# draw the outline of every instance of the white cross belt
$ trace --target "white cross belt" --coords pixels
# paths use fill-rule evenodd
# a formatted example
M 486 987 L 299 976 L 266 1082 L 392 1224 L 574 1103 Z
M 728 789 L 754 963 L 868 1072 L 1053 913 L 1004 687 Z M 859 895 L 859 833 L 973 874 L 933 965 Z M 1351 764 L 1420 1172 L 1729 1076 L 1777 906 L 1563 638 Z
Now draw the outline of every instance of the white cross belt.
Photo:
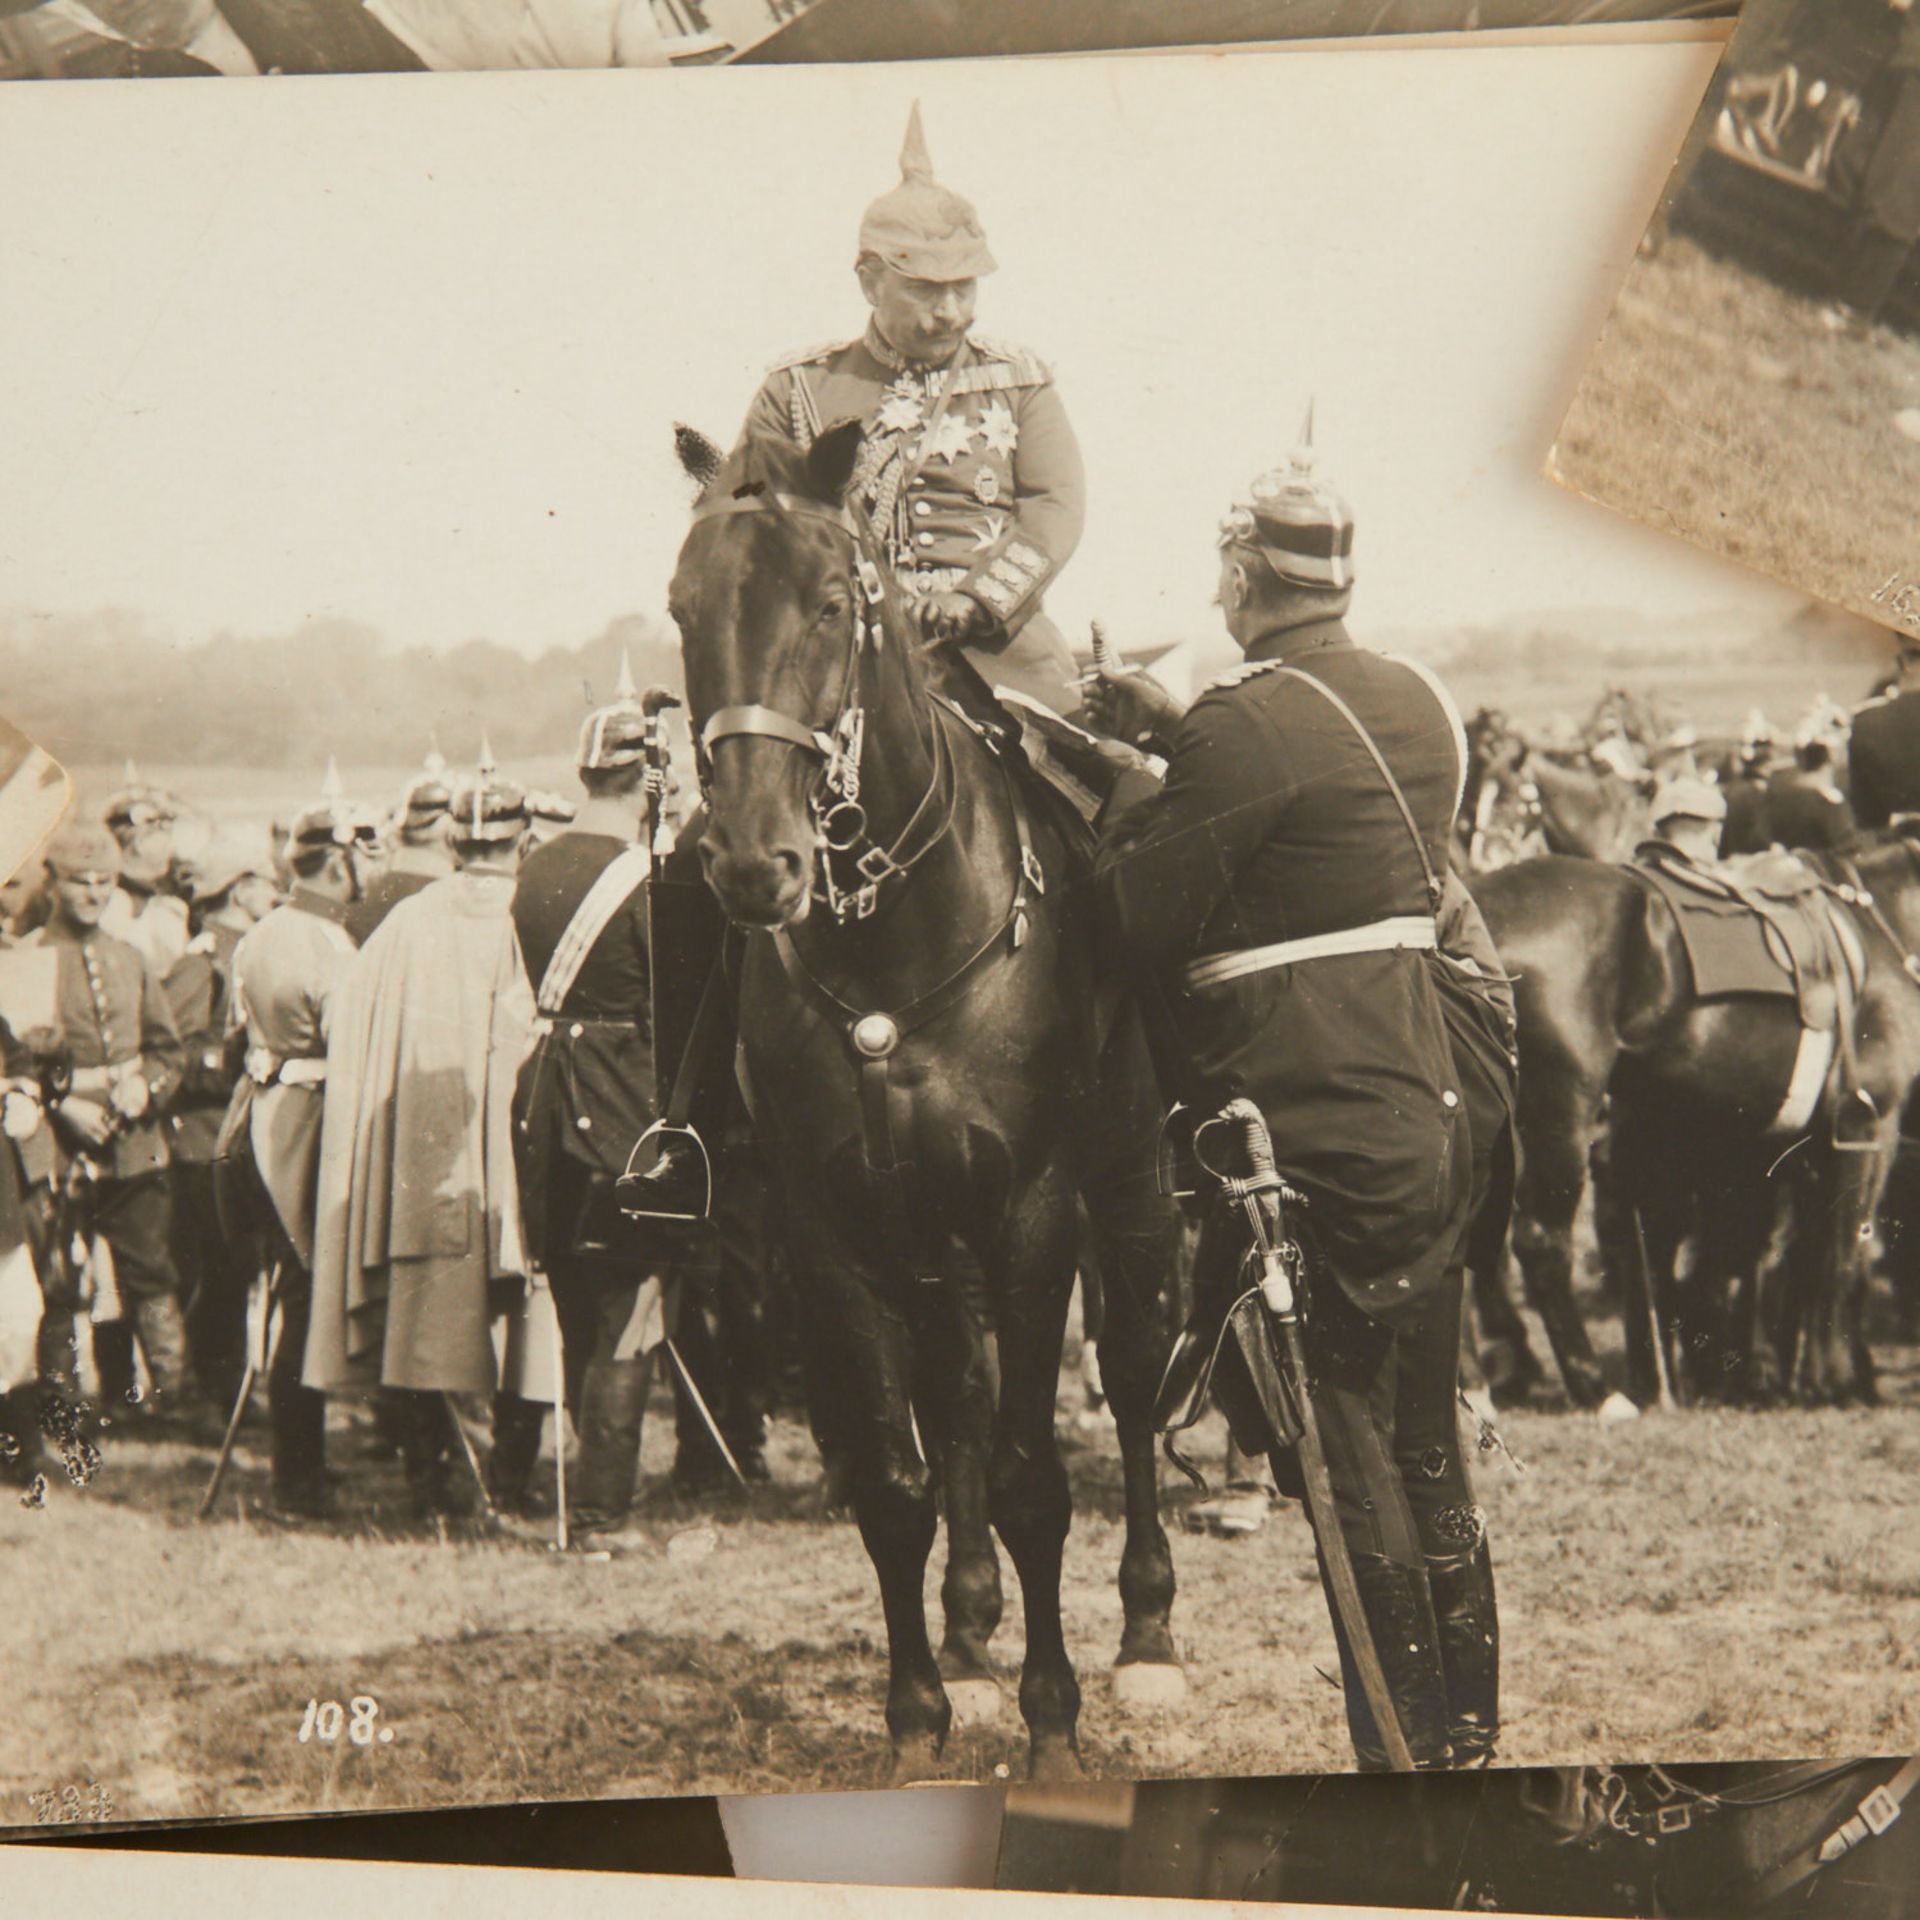
M 1183 975 L 1188 987 L 1211 987 L 1252 974 L 1326 957 L 1395 950 L 1435 950 L 1437 946 L 1436 923 L 1426 915 L 1393 916 L 1367 925 L 1199 959 L 1188 964 Z

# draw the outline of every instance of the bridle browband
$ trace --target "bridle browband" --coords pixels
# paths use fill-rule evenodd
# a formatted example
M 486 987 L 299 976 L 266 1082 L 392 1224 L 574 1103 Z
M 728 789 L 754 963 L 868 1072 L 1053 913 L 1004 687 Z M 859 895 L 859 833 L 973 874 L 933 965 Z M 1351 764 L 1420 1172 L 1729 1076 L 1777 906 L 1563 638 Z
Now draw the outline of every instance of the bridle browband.
M 707 718 L 695 741 L 696 774 L 704 797 L 710 785 L 713 747 L 725 739 L 754 736 L 778 741 L 821 763 L 807 800 L 820 852 L 814 893 L 840 923 L 869 918 L 876 909 L 883 884 L 908 874 L 945 836 L 952 826 L 957 793 L 950 743 L 936 711 L 930 731 L 933 771 L 926 791 L 892 844 L 883 848 L 871 838 L 859 793 L 866 716 L 861 697 L 862 662 L 886 642 L 891 607 L 885 577 L 872 551 L 867 531 L 849 509 L 763 486 L 749 486 L 695 509 L 694 522 L 748 512 L 817 521 L 845 535 L 852 542 L 857 589 L 836 713 L 826 729 L 817 728 L 765 703 L 747 702 L 718 709 Z M 837 860 L 851 867 L 854 878 L 844 882 L 834 869 Z

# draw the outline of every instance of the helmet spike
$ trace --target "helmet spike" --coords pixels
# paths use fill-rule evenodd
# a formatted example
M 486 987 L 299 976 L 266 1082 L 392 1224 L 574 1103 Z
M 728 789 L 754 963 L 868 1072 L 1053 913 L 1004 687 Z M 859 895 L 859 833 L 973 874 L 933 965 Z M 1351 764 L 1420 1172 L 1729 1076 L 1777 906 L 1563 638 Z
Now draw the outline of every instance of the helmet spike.
M 484 778 L 492 776 L 497 770 L 494 754 L 487 731 L 483 728 L 476 771 Z
M 125 760 L 123 766 L 123 776 L 124 784 L 131 789 L 140 785 L 137 766 L 135 760 L 129 755 Z
M 912 103 L 900 157 L 903 180 L 930 185 L 934 183 L 933 168 L 924 132 L 919 101 L 917 97 Z
M 1313 442 L 1315 397 L 1309 396 L 1298 440 L 1292 454 L 1292 465 L 1301 472 L 1310 472 L 1314 461 L 1314 446 Z
M 321 798 L 329 804 L 336 804 L 343 798 L 343 787 L 335 755 L 329 754 L 321 785 Z
M 619 672 L 613 691 L 613 699 L 615 703 L 629 704 L 636 703 L 638 696 L 631 668 L 629 649 L 622 648 Z
M 430 748 L 423 762 L 423 771 L 436 778 L 443 776 L 447 768 L 447 762 L 440 746 L 437 735 L 437 729 L 430 728 Z

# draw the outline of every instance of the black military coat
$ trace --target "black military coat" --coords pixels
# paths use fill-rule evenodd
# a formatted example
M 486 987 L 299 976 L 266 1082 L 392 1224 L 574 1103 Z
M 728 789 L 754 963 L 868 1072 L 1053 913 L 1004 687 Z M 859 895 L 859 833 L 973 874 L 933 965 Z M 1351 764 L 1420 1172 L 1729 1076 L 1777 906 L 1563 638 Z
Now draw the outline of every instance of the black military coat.
M 1280 1166 L 1309 1194 L 1317 1238 L 1341 1284 L 1363 1310 L 1390 1323 L 1416 1318 L 1458 1247 L 1469 1196 L 1471 1144 L 1432 953 L 1404 949 L 1333 954 L 1197 987 L 1186 976 L 1191 962 L 1396 919 L 1433 921 L 1420 854 L 1387 784 L 1348 721 L 1315 689 L 1262 667 L 1283 657 L 1335 690 L 1364 724 L 1399 781 L 1435 873 L 1444 872 L 1465 757 L 1452 704 L 1419 669 L 1355 647 L 1337 622 L 1256 643 L 1245 667 L 1214 683 L 1183 719 L 1162 788 L 1145 792 L 1123 780 L 1096 869 L 1128 954 L 1150 977 L 1173 1025 L 1174 1095 L 1211 1111 L 1244 1094 L 1265 1114 Z
M 1854 717 L 1850 753 L 1851 802 L 1855 818 L 1862 828 L 1885 828 L 1895 814 L 1920 814 L 1920 691 L 1912 691 L 1866 706 Z

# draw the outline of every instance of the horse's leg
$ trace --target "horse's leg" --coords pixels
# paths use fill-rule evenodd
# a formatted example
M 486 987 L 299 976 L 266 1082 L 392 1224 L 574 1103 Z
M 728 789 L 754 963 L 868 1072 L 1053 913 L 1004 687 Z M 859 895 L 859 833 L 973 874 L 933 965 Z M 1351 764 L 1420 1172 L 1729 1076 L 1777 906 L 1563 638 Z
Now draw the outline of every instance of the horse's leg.
M 1118 1575 L 1125 1622 L 1115 1665 L 1115 1694 L 1123 1706 L 1167 1707 L 1185 1695 L 1185 1680 L 1169 1624 L 1176 1583 L 1169 1543 L 1161 1521 L 1152 1407 L 1171 1344 L 1166 1310 L 1179 1249 L 1179 1221 L 1172 1208 L 1144 1179 L 1122 1175 L 1089 1191 L 1088 1210 L 1104 1276 L 1105 1325 L 1101 1337 L 1103 1374 L 1118 1433 L 1125 1501 L 1125 1541 Z
M 1063 1160 L 1047 1167 L 1017 1196 L 1006 1217 L 1004 1238 L 988 1264 L 1000 1337 L 1001 1387 L 989 1480 L 991 1515 L 1020 1578 L 1027 1645 L 1019 1695 L 1030 1738 L 1032 1774 L 1039 1779 L 1079 1775 L 1077 1724 L 1081 1693 L 1064 1642 L 1060 1593 L 1064 1545 L 1071 1521 L 1070 1490 L 1055 1440 L 1054 1413 L 1067 1310 L 1073 1277 L 1074 1197 Z
M 1607 1386 L 1573 1293 L 1573 1226 L 1586 1179 L 1586 1158 L 1591 1126 L 1591 1096 L 1582 1084 L 1531 1092 L 1524 1071 L 1521 1082 L 1522 1166 L 1512 1240 L 1528 1301 L 1541 1316 L 1569 1395 L 1577 1406 L 1596 1407 L 1606 1395 Z
M 987 1355 L 984 1290 L 970 1253 L 955 1249 L 965 1271 L 930 1293 L 937 1296 L 925 1305 L 916 1343 L 916 1403 L 923 1411 L 923 1437 L 939 1463 L 947 1531 L 947 1561 L 941 1589 L 945 1629 L 939 1664 L 958 1723 L 964 1725 L 998 1718 L 1000 1692 L 992 1673 L 989 1643 L 1003 1615 L 1001 1574 L 988 1511 L 987 1465 L 992 1439 L 994 1392 Z
M 1867 1282 L 1868 1248 L 1875 1213 L 1892 1158 L 1895 1128 L 1883 1119 L 1876 1138 L 1851 1148 L 1822 1143 L 1818 1165 L 1823 1204 L 1813 1206 L 1813 1229 L 1822 1238 L 1811 1251 L 1806 1319 L 1803 1327 L 1798 1399 L 1809 1405 L 1843 1405 L 1873 1396 L 1871 1361 L 1863 1378 L 1859 1324 Z
M 1545 1378 L 1544 1371 L 1531 1346 L 1528 1330 L 1511 1288 L 1509 1259 L 1504 1249 L 1497 1261 L 1469 1272 L 1473 1312 L 1466 1324 L 1469 1335 L 1476 1320 L 1481 1343 L 1477 1361 L 1493 1398 L 1502 1404 L 1522 1404 Z
M 823 1334 L 841 1361 L 841 1410 L 833 1426 L 848 1450 L 851 1491 L 860 1533 L 878 1580 L 888 1637 L 889 1675 L 885 1716 L 893 1748 L 892 1781 L 898 1784 L 933 1773 L 953 1718 L 928 1634 L 923 1594 L 926 1566 L 936 1532 L 937 1512 L 930 1474 L 915 1440 L 911 1408 L 912 1344 L 910 1329 L 879 1267 L 832 1243 L 800 1193 L 789 1187 L 789 1218 L 795 1234 L 795 1260 L 810 1281 L 803 1304 L 820 1315 Z

